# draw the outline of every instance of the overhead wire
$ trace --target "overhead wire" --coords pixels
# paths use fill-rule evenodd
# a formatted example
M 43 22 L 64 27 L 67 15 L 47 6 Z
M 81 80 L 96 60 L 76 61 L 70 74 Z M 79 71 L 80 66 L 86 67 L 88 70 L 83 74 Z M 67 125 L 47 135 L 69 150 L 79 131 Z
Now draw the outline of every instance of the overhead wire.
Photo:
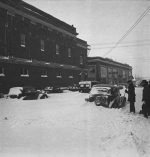
M 133 43 L 146 42 L 150 42 L 150 39 L 145 39 L 147 40 L 143 40 L 129 41 L 120 43 L 120 44 Z M 97 43 L 93 44 L 95 43 L 89 45 L 92 46 L 93 45 L 94 46 L 101 45 L 99 46 L 107 45 L 111 45 L 116 43 L 117 42 L 113 42 L 109 43 Z
M 110 51 L 111 53 L 113 49 L 117 47 L 120 42 L 129 34 L 131 33 L 131 32 L 140 21 L 146 16 L 150 9 L 150 5 L 140 17 L 134 24 L 125 34 L 112 48 L 107 52 L 105 53 L 103 57 L 104 57 L 110 53 Z
M 132 47 L 141 46 L 145 46 L 150 45 L 150 42 L 149 44 L 145 44 L 133 45 L 126 45 L 122 46 L 124 45 L 120 46 L 119 46 L 115 48 L 128 47 Z M 98 48 L 100 47 L 96 48 L 92 48 L 91 46 L 91 50 L 94 49 L 104 49 L 113 48 L 111 47 L 104 47 Z

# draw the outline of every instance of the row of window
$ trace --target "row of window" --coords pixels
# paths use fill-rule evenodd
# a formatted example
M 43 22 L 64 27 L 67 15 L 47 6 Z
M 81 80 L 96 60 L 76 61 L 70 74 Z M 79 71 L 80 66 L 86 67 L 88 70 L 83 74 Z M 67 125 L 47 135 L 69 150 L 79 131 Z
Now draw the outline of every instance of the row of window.
M 23 34 L 21 34 L 21 46 L 23 47 L 27 46 L 25 44 L 25 35 Z M 40 40 L 41 47 L 41 51 L 44 51 L 44 40 Z M 83 65 L 83 54 L 81 51 L 80 58 L 80 64 Z M 60 49 L 59 51 L 59 46 L 60 45 L 56 44 L 56 54 L 59 55 Z M 71 57 L 71 48 L 68 48 L 68 57 Z
M 25 35 L 23 34 L 20 35 L 21 39 L 21 45 L 22 47 L 26 47 L 25 39 Z M 40 45 L 41 51 L 45 51 L 44 42 L 45 41 L 41 39 L 40 41 Z M 60 45 L 56 44 L 56 54 L 59 55 L 60 49 L 59 51 L 59 46 Z M 68 57 L 71 57 L 71 48 L 68 48 Z
M 24 77 L 29 77 L 29 70 L 26 68 L 21 68 L 20 75 Z M 48 77 L 48 73 L 47 70 L 43 69 L 41 69 L 41 77 Z M 61 70 L 58 70 L 56 73 L 56 77 L 58 78 L 62 78 L 62 74 Z M 0 67 L 0 76 L 5 76 L 4 71 L 4 67 Z M 73 73 L 71 72 L 69 72 L 69 78 L 73 78 Z
M 25 35 L 23 34 L 21 34 L 21 46 L 24 47 L 26 46 L 25 41 Z M 44 40 L 41 39 L 40 42 L 41 51 L 44 51 L 45 50 L 44 45 Z M 55 49 L 56 47 L 56 53 L 58 56 L 60 52 L 59 48 L 59 46 L 57 43 Z M 80 58 L 80 64 L 83 65 L 83 54 L 81 51 Z M 68 48 L 68 57 L 69 57 L 73 56 L 71 54 L 71 48 Z

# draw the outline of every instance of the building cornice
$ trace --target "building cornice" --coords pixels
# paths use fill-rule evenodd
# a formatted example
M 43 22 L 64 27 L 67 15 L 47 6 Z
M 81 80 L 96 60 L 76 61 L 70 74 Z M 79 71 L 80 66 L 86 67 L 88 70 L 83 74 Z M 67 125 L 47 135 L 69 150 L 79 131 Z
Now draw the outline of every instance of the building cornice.
M 113 61 L 106 61 L 99 59 L 90 59 L 89 58 L 88 63 L 97 62 L 99 62 L 108 64 L 112 66 L 117 66 L 121 67 L 132 70 L 132 67 L 128 65 L 124 65 L 117 63 L 116 63 Z
M 11 6 L 5 4 L 1 2 L 0 3 L 0 7 L 8 10 L 8 12 L 14 12 L 14 15 L 16 13 L 31 20 L 32 21 L 40 23 L 43 25 L 47 26 L 48 28 L 56 30 L 62 33 L 70 36 L 74 38 L 76 38 L 76 35 L 72 33 L 68 32 L 67 31 L 57 27 L 58 26 L 55 26 L 49 23 L 34 16 L 28 14 L 20 10 L 18 10 Z M 29 11 L 28 9 L 27 11 Z
M 77 43 L 77 46 L 85 49 L 90 50 L 87 46 L 89 45 L 85 46 Z

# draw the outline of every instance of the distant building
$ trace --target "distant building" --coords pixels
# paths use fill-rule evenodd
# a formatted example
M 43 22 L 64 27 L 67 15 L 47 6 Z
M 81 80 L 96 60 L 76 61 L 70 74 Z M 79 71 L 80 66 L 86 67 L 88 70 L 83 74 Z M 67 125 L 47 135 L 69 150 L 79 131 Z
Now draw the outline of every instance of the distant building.
M 77 38 L 78 33 L 76 32 L 76 28 L 32 6 L 20 0 L 0 0 L 0 83 L 2 84 L 4 93 L 7 93 L 9 88 L 15 86 L 29 85 L 37 88 L 38 89 L 42 89 L 47 86 L 52 86 L 56 85 L 61 86 L 67 86 L 71 84 L 77 84 L 81 80 L 85 79 L 85 74 L 87 71 L 87 55 L 88 45 L 86 41 Z
M 123 64 L 112 60 L 113 59 L 98 57 L 88 57 L 88 68 L 89 66 L 88 75 L 88 80 L 94 80 L 98 81 L 103 84 L 113 84 L 126 83 L 128 79 L 132 79 L 133 78 L 132 73 L 132 67 L 127 64 Z

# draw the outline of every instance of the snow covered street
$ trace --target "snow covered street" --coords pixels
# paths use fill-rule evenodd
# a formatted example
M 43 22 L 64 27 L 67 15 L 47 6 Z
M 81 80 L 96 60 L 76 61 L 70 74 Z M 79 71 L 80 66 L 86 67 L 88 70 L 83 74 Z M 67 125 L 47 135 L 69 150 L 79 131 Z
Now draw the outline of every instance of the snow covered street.
M 60 94 L 50 94 L 48 99 L 38 100 L 29 100 L 7 99 L 0 99 L 0 156 L 3 157 L 71 157 L 150 157 L 150 117 L 147 119 L 137 113 L 141 110 L 141 96 L 142 88 L 136 88 L 136 98 L 137 100 L 135 104 L 136 110 L 136 114 L 129 113 L 129 104 L 123 109 L 110 109 L 95 105 L 94 103 L 85 102 L 85 98 L 89 95 L 86 93 L 73 92 L 67 91 Z M 123 90 L 122 94 L 124 94 Z

